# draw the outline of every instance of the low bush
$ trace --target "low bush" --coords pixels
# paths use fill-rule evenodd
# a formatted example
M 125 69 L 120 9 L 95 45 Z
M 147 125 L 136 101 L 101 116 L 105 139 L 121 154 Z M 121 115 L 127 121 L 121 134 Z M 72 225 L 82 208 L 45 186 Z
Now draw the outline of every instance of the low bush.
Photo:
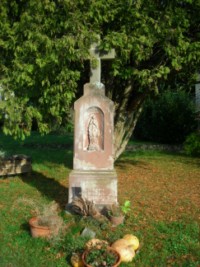
M 155 99 L 150 98 L 146 101 L 143 112 L 137 124 L 134 135 L 136 138 L 149 141 L 166 143 L 170 144 L 170 143 L 174 144 L 183 143 L 187 135 L 194 131 L 196 126 L 195 115 L 195 107 L 190 95 L 183 91 L 178 92 L 174 93 L 174 92 L 168 90 L 161 94 Z
M 200 156 L 200 133 L 196 132 L 191 134 L 186 138 L 186 140 L 184 144 L 184 149 L 186 153 L 187 154 L 193 156 Z

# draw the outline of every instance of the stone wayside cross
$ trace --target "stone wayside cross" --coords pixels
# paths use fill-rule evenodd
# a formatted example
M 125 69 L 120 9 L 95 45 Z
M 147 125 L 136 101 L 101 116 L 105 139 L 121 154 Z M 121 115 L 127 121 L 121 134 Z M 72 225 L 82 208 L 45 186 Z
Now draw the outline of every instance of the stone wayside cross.
M 108 52 L 103 52 L 99 50 L 99 42 L 95 43 L 94 42 L 91 46 L 90 51 L 91 60 L 94 59 L 95 59 L 95 68 L 92 64 L 92 62 L 90 62 L 90 83 L 101 82 L 101 60 L 105 60 L 114 59 L 115 57 L 115 51 L 116 50 L 112 49 Z
M 69 175 L 69 184 L 68 207 L 75 197 L 82 197 L 94 202 L 96 206 L 100 209 L 113 204 L 117 204 L 117 175 L 114 166 L 114 148 L 113 144 L 114 134 L 114 102 L 105 95 L 105 88 L 101 81 L 101 60 L 107 59 L 111 59 L 115 57 L 115 52 L 113 48 L 109 53 L 102 53 L 99 49 L 99 45 L 98 42 L 92 44 L 90 50 L 90 60 L 94 59 L 97 64 L 95 67 L 91 64 L 91 69 L 90 82 L 84 85 L 84 95 L 74 102 L 75 119 L 74 126 L 74 146 L 73 169 Z

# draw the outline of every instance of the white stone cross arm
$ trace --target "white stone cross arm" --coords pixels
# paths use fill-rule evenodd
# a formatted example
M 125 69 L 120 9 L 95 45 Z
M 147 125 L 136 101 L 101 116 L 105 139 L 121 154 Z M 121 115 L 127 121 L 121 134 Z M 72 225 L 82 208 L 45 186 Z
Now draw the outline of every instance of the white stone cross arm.
M 110 49 L 112 50 L 108 52 L 103 52 L 99 50 L 99 43 L 94 43 L 91 45 L 90 52 L 91 60 L 94 59 L 95 59 L 95 67 L 90 60 L 90 83 L 102 82 L 101 81 L 101 60 L 111 59 L 115 58 L 115 51 L 114 49 Z

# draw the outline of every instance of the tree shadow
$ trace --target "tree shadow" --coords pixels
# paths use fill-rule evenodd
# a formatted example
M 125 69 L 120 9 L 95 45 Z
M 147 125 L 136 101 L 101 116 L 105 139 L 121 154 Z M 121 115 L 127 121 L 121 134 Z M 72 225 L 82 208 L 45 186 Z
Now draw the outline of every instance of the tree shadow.
M 187 165 L 193 165 L 195 167 L 199 168 L 200 166 L 200 157 L 196 157 L 187 155 L 186 154 L 182 154 L 178 156 L 180 157 L 179 158 L 177 157 L 179 161 L 180 162 Z
M 149 169 L 148 164 L 148 163 L 141 160 L 131 159 L 129 159 L 125 158 L 127 159 L 120 158 L 122 159 L 118 159 L 115 164 L 115 167 L 118 168 L 123 169 L 121 170 L 126 170 L 130 165 L 133 166 L 133 165 L 144 169 Z
M 61 209 L 64 209 L 68 201 L 68 188 L 62 185 L 57 181 L 53 178 L 52 178 L 45 176 L 41 173 L 34 171 L 33 171 L 29 174 L 25 174 L 20 176 L 21 180 L 35 188 L 42 193 L 42 195 L 46 197 L 50 200 L 53 201 L 53 200 L 57 202 Z
M 31 151 L 30 150 L 24 151 L 25 154 L 31 157 L 33 163 L 44 164 L 45 164 L 48 162 L 49 165 L 54 164 L 62 164 L 70 170 L 73 168 L 73 151 L 71 150 L 66 150 L 62 149 L 58 150 L 52 149 L 35 149 Z

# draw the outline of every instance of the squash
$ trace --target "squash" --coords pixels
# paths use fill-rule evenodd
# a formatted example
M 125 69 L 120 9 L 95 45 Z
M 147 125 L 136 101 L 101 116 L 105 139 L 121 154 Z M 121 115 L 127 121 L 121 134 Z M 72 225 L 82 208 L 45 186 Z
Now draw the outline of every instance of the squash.
M 132 246 L 130 245 L 129 244 L 128 240 L 122 239 L 118 239 L 120 240 L 115 241 L 112 245 L 111 247 L 115 249 L 120 255 L 122 263 L 123 262 L 131 262 L 135 256 L 135 252 Z
M 84 264 L 82 260 L 82 255 L 78 253 L 73 253 L 72 257 L 71 258 L 71 263 L 73 267 L 84 267 Z
M 101 248 L 103 246 L 108 246 L 108 242 L 104 240 L 96 239 L 92 239 L 90 240 L 85 244 L 85 248 L 88 250 L 94 247 L 99 248 Z
M 129 243 L 129 245 L 131 245 L 135 251 L 136 250 L 139 248 L 139 240 L 136 236 L 129 234 L 128 234 L 124 236 L 123 239 L 128 241 Z
M 123 239 L 119 239 L 113 243 L 112 246 L 117 247 L 128 247 L 130 245 L 128 241 L 128 240 Z

